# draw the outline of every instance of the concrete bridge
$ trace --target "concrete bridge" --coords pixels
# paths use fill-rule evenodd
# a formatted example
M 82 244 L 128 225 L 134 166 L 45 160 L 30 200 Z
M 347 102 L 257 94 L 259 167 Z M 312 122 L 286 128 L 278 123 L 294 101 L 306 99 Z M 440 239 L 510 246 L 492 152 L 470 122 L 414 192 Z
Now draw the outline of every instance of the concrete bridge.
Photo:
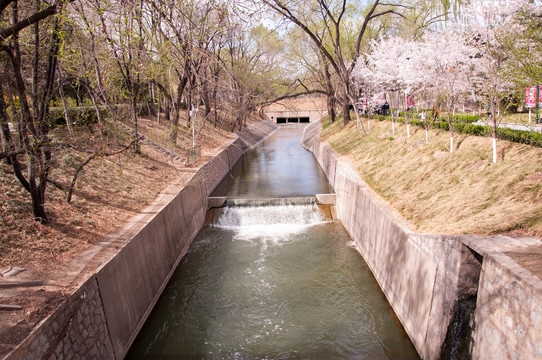
M 263 108 L 263 113 L 273 122 L 278 124 L 295 123 L 311 123 L 320 120 L 327 111 L 326 101 L 325 97 L 306 97 L 308 98 L 286 99 L 272 104 Z

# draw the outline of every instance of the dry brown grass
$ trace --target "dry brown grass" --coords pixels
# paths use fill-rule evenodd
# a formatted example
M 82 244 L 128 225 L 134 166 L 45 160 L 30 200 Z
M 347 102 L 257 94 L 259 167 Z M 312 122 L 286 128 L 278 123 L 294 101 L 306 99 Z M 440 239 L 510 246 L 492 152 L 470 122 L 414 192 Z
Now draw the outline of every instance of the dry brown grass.
M 66 192 L 58 189 L 49 184 L 47 190 L 46 210 L 51 225 L 45 226 L 33 221 L 29 196 L 13 174 L 11 167 L 4 161 L 0 162 L 0 272 L 14 266 L 24 267 L 36 274 L 51 273 L 109 234 L 121 228 L 123 224 L 153 201 L 168 184 L 177 179 L 188 180 L 193 170 L 185 168 L 183 149 L 192 144 L 190 129 L 185 126 L 186 121 L 181 119 L 177 147 L 173 150 L 180 155 L 180 161 L 176 161 L 153 146 L 143 145 L 139 156 L 130 150 L 114 156 L 96 159 L 87 165 L 79 176 L 71 205 L 66 203 Z M 51 177 L 65 186 L 69 184 L 77 166 L 83 162 L 88 155 L 63 148 L 54 154 L 54 163 Z M 236 136 L 228 131 L 216 129 L 210 124 L 206 124 L 198 139 L 204 162 Z M 140 122 L 141 132 L 164 147 L 171 147 L 166 139 L 170 129 L 164 123 L 158 124 L 154 118 L 142 118 Z M 70 139 L 83 147 L 98 136 L 96 130 L 91 133 L 85 128 L 80 130 L 75 139 Z M 66 131 L 59 127 L 51 136 L 59 142 L 67 141 Z
M 449 133 L 441 130 L 430 130 L 430 143 L 425 145 L 425 133 L 422 128 L 411 126 L 411 133 L 415 133 L 407 142 L 405 125 L 396 124 L 396 133 L 391 135 L 391 122 L 371 121 L 371 131 L 362 136 L 354 121 L 340 130 L 337 123 L 326 128 L 321 135 L 335 150 L 352 160 L 365 181 L 403 215 L 417 226 L 420 232 L 459 234 L 490 234 L 514 232 L 542 237 L 542 149 L 504 141 L 498 141 L 498 164 L 492 164 L 491 139 L 464 135 L 455 135 L 456 148 L 453 154 L 449 154 Z

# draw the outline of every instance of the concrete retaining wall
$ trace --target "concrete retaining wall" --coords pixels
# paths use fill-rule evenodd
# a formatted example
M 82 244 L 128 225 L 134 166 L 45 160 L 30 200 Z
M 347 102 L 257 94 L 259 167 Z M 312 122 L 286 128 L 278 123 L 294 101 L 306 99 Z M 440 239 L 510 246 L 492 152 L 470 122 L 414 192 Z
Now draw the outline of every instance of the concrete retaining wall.
M 474 329 L 469 346 L 474 359 L 510 358 L 539 358 L 542 354 L 542 319 L 540 310 L 534 309 L 542 303 L 542 282 L 524 269 L 511 271 L 510 267 L 519 267 L 512 259 L 503 254 L 502 250 L 540 243 L 534 239 L 489 238 L 468 236 L 417 234 L 410 230 L 406 222 L 364 183 L 356 171 L 328 146 L 317 138 L 322 126 L 319 122 L 306 127 L 302 145 L 313 153 L 328 177 L 336 193 L 336 205 L 339 218 L 357 246 L 422 358 L 427 359 L 439 359 L 454 306 L 463 295 L 478 295 L 474 321 Z M 522 274 L 530 276 L 529 281 L 522 278 Z
M 113 237 L 125 243 L 121 250 L 94 274 L 52 314 L 33 330 L 29 337 L 8 355 L 5 359 L 35 359 L 39 358 L 62 359 L 84 358 L 101 359 L 122 359 L 157 301 L 179 262 L 204 223 L 207 206 L 207 197 L 226 175 L 245 152 L 251 149 L 277 129 L 277 125 L 265 120 L 239 132 L 237 139 L 201 168 L 184 187 L 174 183 L 160 195 L 156 201 L 139 215 L 132 219 Z

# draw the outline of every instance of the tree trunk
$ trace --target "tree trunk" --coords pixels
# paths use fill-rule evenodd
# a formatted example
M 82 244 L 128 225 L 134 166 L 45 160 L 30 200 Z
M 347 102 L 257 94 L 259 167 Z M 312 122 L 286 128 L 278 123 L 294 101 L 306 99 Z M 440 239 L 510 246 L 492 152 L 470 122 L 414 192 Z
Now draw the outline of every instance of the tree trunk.
M 493 135 L 492 139 L 493 155 L 493 163 L 497 163 L 497 131 L 498 125 L 496 115 L 495 106 L 493 103 L 492 107 L 493 123 Z
M 395 114 L 393 112 L 393 106 L 392 97 L 390 94 L 390 105 L 391 123 L 391 133 L 394 134 L 395 134 Z
M 343 122 L 345 126 L 351 121 L 350 111 L 349 107 L 350 105 L 348 101 L 346 100 L 345 100 L 342 105 L 343 109 Z
M 44 225 L 48 225 L 48 220 L 47 216 L 45 212 L 44 205 L 43 196 L 38 187 L 31 187 L 31 193 L 30 191 L 32 202 L 32 208 L 33 212 L 34 220 L 39 222 Z
M 216 129 L 217 125 L 218 118 L 217 107 L 217 87 L 216 85 L 213 91 L 214 107 L 213 112 L 214 110 L 214 126 Z
M 449 111 L 448 113 L 448 122 L 450 130 L 450 153 L 453 153 L 454 149 L 454 131 L 451 119 L 451 115 Z
M 330 119 L 330 123 L 334 123 L 336 118 L 336 114 L 335 110 L 336 100 L 334 96 L 335 95 L 329 94 L 327 96 L 327 106 L 328 114 Z
M 410 132 L 408 112 L 408 94 L 405 98 L 405 121 L 407 128 L 407 139 L 411 138 L 410 137 Z
M 187 84 L 188 80 L 187 76 L 179 77 L 179 84 L 177 90 L 177 94 L 176 99 L 174 104 L 174 111 L 172 123 L 172 129 L 170 135 L 170 142 L 175 146 L 177 143 L 178 129 L 181 111 L 182 95 L 183 97 L 184 90 Z
M 323 63 L 324 77 L 325 85 L 327 96 L 327 104 L 328 114 L 330 118 L 330 123 L 334 122 L 336 118 L 336 113 L 335 109 L 336 103 L 335 93 L 331 79 L 331 76 L 329 70 L 329 63 L 325 56 L 320 51 L 321 57 L 321 62 Z
M 87 90 L 92 103 L 96 113 L 98 125 L 101 127 L 103 121 L 100 109 L 98 103 L 98 99 L 97 101 L 96 95 L 93 89 L 89 86 L 87 86 Z
M 161 103 L 160 90 L 158 90 L 157 108 L 157 123 L 160 124 L 161 122 L 161 118 L 160 120 L 161 114 Z
M 207 119 L 211 112 L 211 104 L 209 95 L 207 82 L 206 81 L 202 84 L 202 88 L 201 95 L 204 105 L 204 119 Z
M 71 136 L 73 136 L 73 124 L 69 114 L 69 109 L 66 97 L 64 91 L 63 87 L 63 83 L 64 83 L 62 74 L 59 67 L 58 68 L 59 92 L 62 101 L 65 119 L 68 131 Z
M 43 122 L 43 114 L 40 120 L 38 116 L 37 128 L 34 124 L 26 96 L 26 89 L 22 74 L 21 57 L 18 44 L 18 39 L 14 40 L 14 52 L 9 54 L 11 59 L 16 84 L 20 102 L 21 115 L 18 126 L 19 132 L 27 155 L 28 167 L 28 180 L 24 178 L 20 168 L 20 164 L 15 156 L 12 157 L 13 168 L 16 176 L 23 186 L 30 194 L 32 202 L 32 207 L 35 220 L 47 225 L 48 221 L 44 208 L 44 194 L 49 168 L 50 154 L 47 148 L 43 150 L 34 148 L 29 136 L 39 136 L 42 143 L 48 144 L 47 128 Z M 52 80 L 50 77 L 45 86 L 45 93 L 52 85 Z M 37 178 L 46 182 L 37 186 Z M 33 94 L 33 99 L 37 99 L 39 94 Z M 51 53 L 50 56 L 54 56 L 57 54 Z M 52 69 L 48 69 L 48 75 Z M 35 103 L 38 108 L 42 107 Z
M 166 97 L 165 110 L 164 114 L 165 116 L 166 124 L 169 124 L 171 121 L 171 107 L 172 103 L 171 99 L 167 98 Z
M 134 137 L 135 142 L 134 143 L 134 150 L 136 154 L 140 154 L 141 152 L 139 141 L 138 142 L 139 137 L 137 111 L 137 90 L 135 90 L 131 97 L 131 116 L 133 125 Z
M 5 104 L 3 90 L 1 84 L 0 87 L 0 136 L 2 145 L 2 149 L 5 153 L 13 149 L 11 145 L 11 136 L 8 123 L 8 118 L 6 110 L 8 106 Z M 6 158 L 7 163 L 11 165 L 11 157 Z

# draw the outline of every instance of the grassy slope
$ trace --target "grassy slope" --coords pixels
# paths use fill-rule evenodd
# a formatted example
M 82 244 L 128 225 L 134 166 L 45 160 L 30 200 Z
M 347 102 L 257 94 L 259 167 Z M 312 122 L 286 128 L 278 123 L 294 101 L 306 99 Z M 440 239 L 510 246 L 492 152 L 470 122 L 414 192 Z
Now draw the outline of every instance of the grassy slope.
M 181 157 L 181 161 L 175 161 L 151 145 L 143 145 L 141 156 L 130 150 L 114 156 L 92 160 L 80 174 L 71 204 L 66 203 L 66 192 L 58 189 L 49 184 L 47 189 L 46 211 L 51 222 L 49 226 L 40 225 L 31 219 L 30 198 L 13 174 L 11 167 L 4 161 L 0 161 L 0 273 L 14 266 L 21 266 L 39 273 L 49 273 L 101 240 L 108 234 L 120 229 L 126 221 L 137 214 L 155 199 L 157 195 L 175 179 L 188 180 L 193 173 L 192 169 L 185 169 L 183 149 L 191 145 L 191 132 L 182 119 L 178 137 L 178 146 L 174 149 Z M 65 149 L 61 149 L 54 153 L 54 162 L 51 177 L 65 186 L 69 184 L 76 169 L 89 155 Z M 231 132 L 217 129 L 207 123 L 198 140 L 203 158 L 208 160 L 222 146 L 235 138 Z M 91 133 L 87 127 L 77 128 L 77 135 L 69 140 L 65 128 L 54 129 L 51 136 L 59 142 L 76 142 L 84 149 L 100 135 L 95 127 Z M 169 131 L 167 126 L 160 124 L 154 118 L 140 120 L 141 132 L 164 147 L 171 147 L 167 140 Z M 229 130 L 232 126 L 226 122 L 225 128 Z M 119 140 L 123 144 L 129 141 Z
M 396 134 L 391 134 L 391 121 L 373 121 L 367 135 L 362 135 L 354 120 L 346 127 L 339 128 L 337 123 L 330 125 L 326 124 L 321 136 L 326 141 L 337 151 L 351 159 L 366 182 L 405 217 L 415 224 L 420 232 L 459 234 L 494 234 L 514 231 L 542 237 L 542 149 L 504 141 L 498 141 L 498 164 L 491 164 L 492 154 L 491 139 L 464 135 L 455 135 L 456 148 L 453 154 L 449 154 L 450 133 L 439 130 L 430 131 L 430 143 L 425 145 L 425 133 L 422 128 L 411 126 L 411 139 L 406 140 L 406 125 L 396 125 Z

